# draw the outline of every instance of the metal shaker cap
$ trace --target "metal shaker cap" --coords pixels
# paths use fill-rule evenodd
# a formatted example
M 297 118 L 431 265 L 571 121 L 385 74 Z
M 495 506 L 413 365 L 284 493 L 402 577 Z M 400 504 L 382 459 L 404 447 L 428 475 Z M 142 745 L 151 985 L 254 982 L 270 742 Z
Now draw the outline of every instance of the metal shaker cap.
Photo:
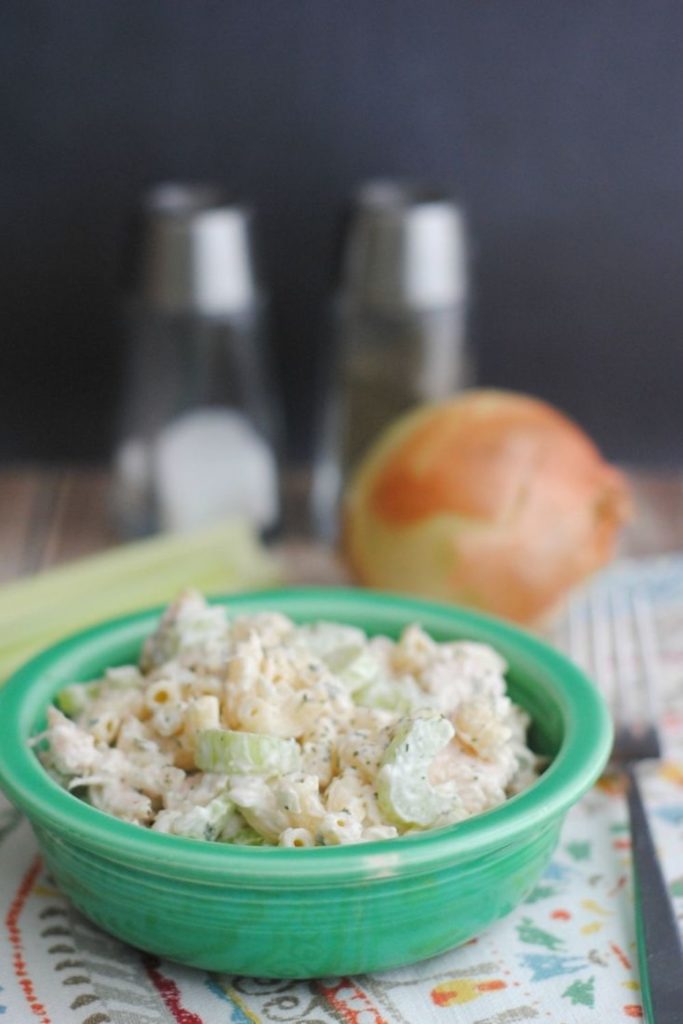
M 132 280 L 128 283 L 133 293 L 151 306 L 168 313 L 192 312 L 210 315 L 238 314 L 258 301 L 259 289 L 254 262 L 251 211 L 245 206 L 229 202 L 222 188 L 209 184 L 168 182 L 155 186 L 144 195 L 129 269 Z
M 451 195 L 446 192 L 416 184 L 387 180 L 368 182 L 359 190 L 349 224 L 343 269 L 342 291 L 350 301 L 381 310 L 423 310 L 456 305 L 466 300 L 468 289 L 467 242 L 463 211 Z

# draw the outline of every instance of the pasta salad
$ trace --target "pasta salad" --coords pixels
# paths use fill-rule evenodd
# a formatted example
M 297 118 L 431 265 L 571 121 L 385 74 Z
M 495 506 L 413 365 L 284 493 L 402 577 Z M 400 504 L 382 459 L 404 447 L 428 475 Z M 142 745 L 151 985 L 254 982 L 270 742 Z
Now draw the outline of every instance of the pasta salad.
M 208 604 L 201 594 L 189 590 L 172 603 L 144 645 L 138 664 L 107 669 L 99 680 L 67 686 L 49 710 L 41 760 L 56 780 L 103 812 L 159 832 L 222 843 L 292 847 L 326 846 L 380 840 L 455 823 L 494 807 L 533 783 L 541 763 L 527 745 L 528 715 L 506 695 L 505 662 L 491 646 L 465 641 L 437 643 L 416 624 L 408 626 L 397 640 L 367 634 L 354 626 L 329 622 L 298 624 L 276 611 L 229 617 L 225 606 Z

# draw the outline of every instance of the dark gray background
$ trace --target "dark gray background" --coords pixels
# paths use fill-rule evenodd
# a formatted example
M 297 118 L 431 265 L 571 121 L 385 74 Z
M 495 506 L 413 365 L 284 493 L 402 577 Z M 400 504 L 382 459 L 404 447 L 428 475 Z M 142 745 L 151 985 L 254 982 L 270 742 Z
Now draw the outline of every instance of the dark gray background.
M 97 459 L 108 454 L 120 388 L 121 341 L 116 275 L 124 220 L 142 186 L 171 176 L 221 179 L 257 204 L 273 301 L 273 345 L 289 415 L 293 451 L 306 452 L 317 359 L 324 344 L 324 312 L 340 211 L 353 186 L 367 176 L 397 174 L 451 182 L 468 207 L 476 248 L 476 342 L 483 381 L 537 392 L 573 413 L 613 456 L 632 461 L 678 462 L 681 453 L 683 282 L 683 6 L 679 0 L 413 0 L 162 0 L 5 0 L 0 8 L 1 110 L 0 201 L 3 294 L 0 306 L 0 456 Z

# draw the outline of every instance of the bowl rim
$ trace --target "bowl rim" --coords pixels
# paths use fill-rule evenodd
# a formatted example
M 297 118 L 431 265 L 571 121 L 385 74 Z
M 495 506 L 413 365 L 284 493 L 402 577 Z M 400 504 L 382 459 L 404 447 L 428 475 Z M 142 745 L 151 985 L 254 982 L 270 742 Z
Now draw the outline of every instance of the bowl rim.
M 548 768 L 532 786 L 497 807 L 455 825 L 389 840 L 314 849 L 250 848 L 210 843 L 152 832 L 99 811 L 60 787 L 45 771 L 27 741 L 39 711 L 70 678 L 69 667 L 98 651 L 103 641 L 117 644 L 140 642 L 166 606 L 155 607 L 105 621 L 71 635 L 33 657 L 0 688 L 0 719 L 3 735 L 0 745 L 0 785 L 32 823 L 107 859 L 173 878 L 200 880 L 209 884 L 247 884 L 266 889 L 294 883 L 305 886 L 348 883 L 398 875 L 405 876 L 456 864 L 506 846 L 555 822 L 598 778 L 608 759 L 612 742 L 612 724 L 606 704 L 595 686 L 570 660 L 533 635 L 500 619 L 457 606 L 389 593 L 340 587 L 298 587 L 212 596 L 209 600 L 240 612 L 273 609 L 297 618 L 297 612 L 313 605 L 323 610 L 326 604 L 354 610 L 396 615 L 396 627 L 421 617 L 429 619 L 424 628 L 453 630 L 454 638 L 484 640 L 525 666 L 525 670 L 542 669 L 553 680 L 552 694 L 562 714 L 564 733 L 562 745 Z

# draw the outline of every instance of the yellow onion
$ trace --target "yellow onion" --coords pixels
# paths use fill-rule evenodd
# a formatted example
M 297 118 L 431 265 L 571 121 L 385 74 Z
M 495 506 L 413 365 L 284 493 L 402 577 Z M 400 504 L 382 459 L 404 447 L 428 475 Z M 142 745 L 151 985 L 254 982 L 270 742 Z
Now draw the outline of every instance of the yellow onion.
M 522 394 L 493 390 L 470 390 L 446 403 L 418 408 L 387 429 L 367 453 L 347 489 L 344 511 L 344 550 L 358 580 L 368 586 L 427 596 L 476 607 L 524 623 L 537 622 L 556 606 L 567 591 L 612 558 L 617 532 L 628 517 L 630 506 L 627 484 L 619 471 L 605 462 L 595 445 L 575 423 L 547 403 Z

